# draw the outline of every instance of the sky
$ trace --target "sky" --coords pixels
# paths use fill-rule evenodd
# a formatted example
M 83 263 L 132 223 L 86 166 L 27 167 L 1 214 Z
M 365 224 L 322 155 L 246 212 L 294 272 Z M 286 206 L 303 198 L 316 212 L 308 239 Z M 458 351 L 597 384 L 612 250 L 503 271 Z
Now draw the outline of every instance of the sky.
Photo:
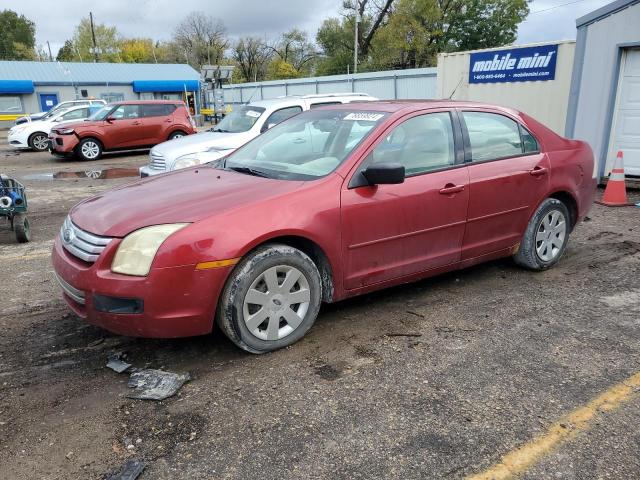
M 57 0 L 51 3 L 40 0 L 0 0 L 0 10 L 11 9 L 26 16 L 36 23 L 36 42 L 46 47 L 46 41 L 50 42 L 54 57 L 65 40 L 72 37 L 74 29 L 82 17 L 92 11 L 96 22 L 116 27 L 124 37 L 148 37 L 159 40 L 169 40 L 178 21 L 192 11 L 202 11 L 221 19 L 226 26 L 229 36 L 235 38 L 247 35 L 258 36 L 274 39 L 281 33 L 295 27 L 308 31 L 312 39 L 324 19 L 339 15 L 343 0 L 125 0 Z M 570 39 L 575 39 L 575 19 L 610 2 L 606 0 L 534 0 L 530 4 L 531 15 L 519 27 L 517 44 Z

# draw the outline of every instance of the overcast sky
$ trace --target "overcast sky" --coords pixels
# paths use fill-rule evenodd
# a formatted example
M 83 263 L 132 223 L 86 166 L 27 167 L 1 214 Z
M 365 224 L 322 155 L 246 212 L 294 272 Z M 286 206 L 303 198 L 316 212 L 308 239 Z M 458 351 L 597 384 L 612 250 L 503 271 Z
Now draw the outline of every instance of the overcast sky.
M 0 9 L 8 8 L 25 15 L 36 23 L 37 44 L 46 45 L 46 40 L 50 41 L 54 56 L 65 41 L 73 35 L 74 28 L 82 17 L 92 10 L 96 22 L 115 26 L 124 37 L 149 37 L 160 40 L 168 40 L 176 24 L 190 11 L 199 10 L 222 19 L 232 37 L 248 35 L 265 36 L 269 39 L 277 37 L 280 33 L 295 27 L 308 31 L 312 39 L 324 18 L 338 15 L 343 0 L 135 0 L 58 0 L 50 3 L 39 0 L 0 0 Z M 608 3 L 604 0 L 535 0 L 530 4 L 531 14 L 520 27 L 517 44 L 575 38 L 575 19 Z

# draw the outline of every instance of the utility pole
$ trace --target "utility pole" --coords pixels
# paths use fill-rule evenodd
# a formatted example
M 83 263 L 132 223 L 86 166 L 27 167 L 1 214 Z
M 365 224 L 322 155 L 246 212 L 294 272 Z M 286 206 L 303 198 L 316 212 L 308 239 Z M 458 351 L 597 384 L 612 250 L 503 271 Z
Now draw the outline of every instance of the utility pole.
M 49 53 L 49 57 L 51 62 L 53 61 L 51 49 L 49 41 L 47 39 L 47 44 Z
M 355 20 L 354 22 L 355 26 L 354 31 L 355 29 L 354 36 L 354 63 L 353 74 L 357 73 L 358 57 L 358 23 L 360 22 L 359 1 L 355 0 Z
M 95 33 L 92 12 L 90 12 L 90 23 L 92 36 L 94 53 L 94 63 L 97 63 L 99 59 L 98 56 L 98 49 L 97 49 Z

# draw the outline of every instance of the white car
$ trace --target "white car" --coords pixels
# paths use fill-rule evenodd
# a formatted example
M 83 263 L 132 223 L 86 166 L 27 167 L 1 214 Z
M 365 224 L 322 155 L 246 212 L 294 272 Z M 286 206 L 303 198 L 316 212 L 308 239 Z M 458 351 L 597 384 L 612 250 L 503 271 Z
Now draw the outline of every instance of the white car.
M 8 130 L 8 142 L 11 147 L 19 149 L 31 149 L 37 151 L 43 151 L 47 150 L 49 146 L 49 142 L 48 138 L 51 128 L 58 125 L 63 122 L 76 122 L 85 119 L 100 109 L 102 105 L 93 106 L 85 105 L 60 110 L 42 120 L 33 121 L 14 126 Z
M 107 101 L 100 99 L 93 99 L 89 100 L 75 100 L 58 103 L 47 112 L 39 112 L 17 118 L 14 124 L 18 125 L 29 122 L 45 119 L 45 117 L 50 116 L 63 110 L 78 106 L 83 106 L 87 105 L 100 107 L 106 105 Z
M 209 162 L 227 155 L 273 126 L 300 112 L 326 105 L 355 102 L 374 101 L 378 99 L 363 93 L 347 93 L 345 94 L 324 94 L 282 97 L 274 99 L 258 101 L 238 106 L 219 123 L 208 131 L 161 143 L 152 148 L 149 154 L 150 158 L 149 164 L 140 168 L 140 177 L 147 177 Z

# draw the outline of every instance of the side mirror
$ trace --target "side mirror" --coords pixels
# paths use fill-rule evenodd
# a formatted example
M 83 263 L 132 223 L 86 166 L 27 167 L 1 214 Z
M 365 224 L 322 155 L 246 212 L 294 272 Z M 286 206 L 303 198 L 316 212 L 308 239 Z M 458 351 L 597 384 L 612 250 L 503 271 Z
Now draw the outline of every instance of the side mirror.
M 363 175 L 370 185 L 389 184 L 399 184 L 404 182 L 405 178 L 405 167 L 398 163 L 388 162 L 390 163 L 382 163 L 370 165 L 362 172 Z
M 115 121 L 115 117 L 111 116 L 108 116 L 106 119 L 107 122 L 109 123 L 113 123 Z

